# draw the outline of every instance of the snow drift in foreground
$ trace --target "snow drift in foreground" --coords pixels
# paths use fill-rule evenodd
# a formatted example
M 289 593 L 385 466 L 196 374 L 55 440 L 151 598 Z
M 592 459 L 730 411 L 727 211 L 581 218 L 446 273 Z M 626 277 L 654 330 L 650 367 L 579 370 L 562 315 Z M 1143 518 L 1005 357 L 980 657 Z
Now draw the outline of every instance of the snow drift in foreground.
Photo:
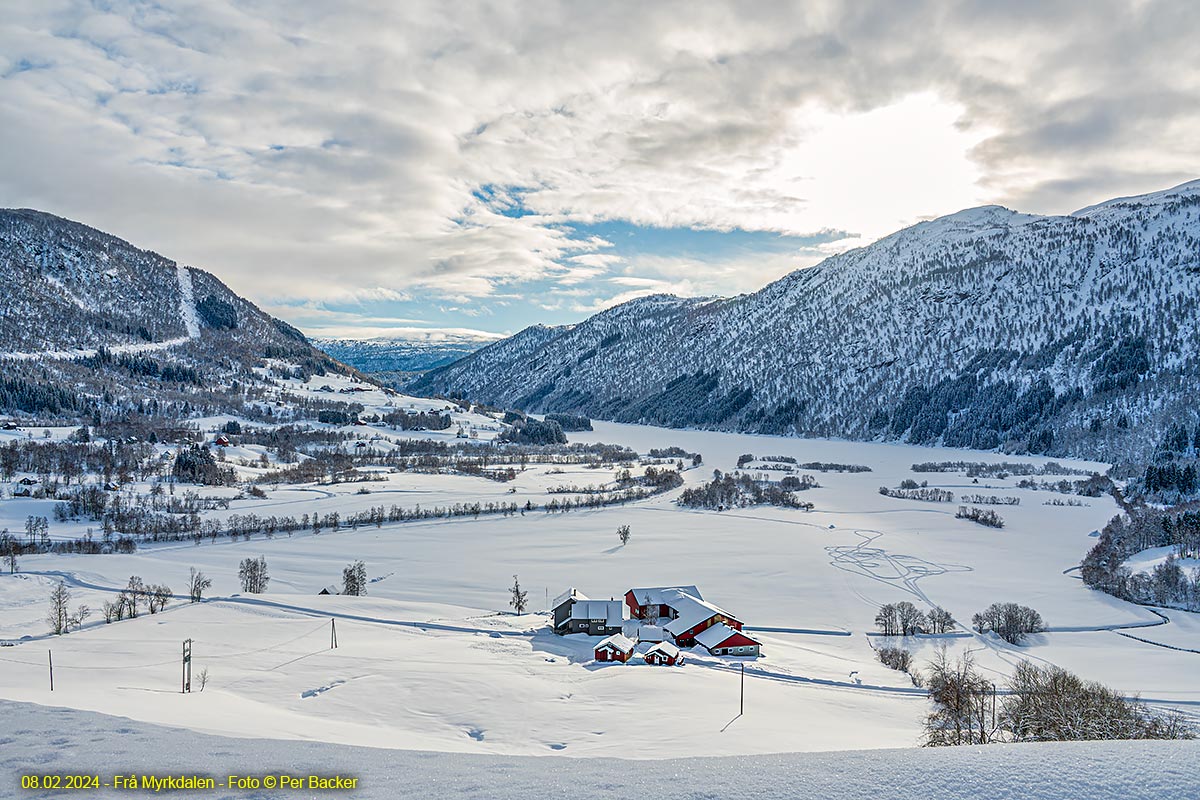
M 0 751 L 0 796 L 34 798 L 54 795 L 20 790 L 20 775 L 30 773 L 114 774 L 208 774 L 220 784 L 227 774 L 343 775 L 359 777 L 355 798 L 516 798 L 555 797 L 570 800 L 622 797 L 702 797 L 751 796 L 764 800 L 800 797 L 894 799 L 1018 797 L 1028 800 L 1068 800 L 1106 798 L 1152 799 L 1195 798 L 1198 783 L 1194 767 L 1200 757 L 1200 742 L 1099 742 L 871 751 L 632 762 L 613 759 L 578 759 L 565 762 L 553 757 L 507 757 L 388 750 L 291 741 L 232 739 L 161 727 L 88 712 L 0 701 L 0 717 L 8 722 Z M 216 789 L 205 798 L 265 798 L 276 794 Z M 122 796 L 117 790 L 105 789 L 105 795 Z

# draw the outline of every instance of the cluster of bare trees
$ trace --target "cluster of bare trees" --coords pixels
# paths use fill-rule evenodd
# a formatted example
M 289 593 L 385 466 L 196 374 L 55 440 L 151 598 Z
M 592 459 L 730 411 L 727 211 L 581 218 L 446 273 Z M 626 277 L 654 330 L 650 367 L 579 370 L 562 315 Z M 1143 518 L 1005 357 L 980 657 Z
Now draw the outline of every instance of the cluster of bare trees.
M 954 629 L 955 623 L 951 614 L 943 608 L 935 606 L 927 612 L 923 612 L 910 602 L 903 601 L 893 604 L 886 604 L 880 607 L 874 622 L 883 636 L 909 636 L 920 633 L 944 634 Z
M 257 594 L 265 592 L 270 579 L 265 556 L 260 555 L 257 559 L 247 557 L 241 561 L 239 568 L 239 576 L 243 592 Z
M 81 604 L 72 612 L 70 608 L 71 598 L 70 591 L 64 582 L 60 582 L 51 590 L 50 607 L 46 620 L 52 634 L 57 635 L 68 633 L 72 629 L 79 628 L 90 614 L 90 610 L 87 605 Z
M 931 502 L 953 502 L 955 496 L 951 491 L 934 487 L 906 487 L 902 484 L 901 488 L 893 489 L 883 486 L 879 487 L 879 493 L 884 496 L 903 499 L 910 499 Z
M 956 518 L 969 520 L 984 526 L 996 528 L 1003 528 L 1005 524 L 1003 519 L 996 511 L 989 509 L 984 509 L 972 506 L 959 506 L 955 515 Z
M 162 610 L 173 596 L 172 590 L 166 584 L 146 584 L 139 575 L 130 577 L 126 587 L 119 593 L 114 601 L 105 601 L 102 610 L 106 623 L 137 618 L 143 605 L 152 615 Z
M 344 567 L 343 574 L 343 595 L 360 596 L 367 594 L 367 574 L 365 564 L 362 560 L 358 560 Z
M 1034 609 L 1009 602 L 994 603 L 972 617 L 972 624 L 976 631 L 982 633 L 993 632 L 1009 643 L 1020 644 L 1027 635 L 1045 631 L 1045 625 L 1039 613 Z
M 1158 714 L 1137 698 L 1128 698 L 1097 682 L 1085 680 L 1057 666 L 1019 662 L 1003 694 L 981 673 L 969 651 L 952 660 L 942 647 L 934 655 L 923 678 L 934 707 L 924 721 L 924 742 L 928 747 L 1001 742 L 1062 741 L 1128 739 L 1194 739 L 1197 733 L 1178 713 Z
M 1003 496 L 975 494 L 973 495 L 963 495 L 961 498 L 962 502 L 967 503 L 981 505 L 1010 505 L 1015 506 L 1020 504 L 1020 498 Z

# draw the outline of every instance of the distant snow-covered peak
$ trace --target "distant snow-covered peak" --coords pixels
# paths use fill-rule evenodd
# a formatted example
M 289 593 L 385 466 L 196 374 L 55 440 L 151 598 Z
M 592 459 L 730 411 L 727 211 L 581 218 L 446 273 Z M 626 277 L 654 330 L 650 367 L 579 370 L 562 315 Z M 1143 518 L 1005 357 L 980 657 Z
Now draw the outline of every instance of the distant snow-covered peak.
M 1082 217 L 1093 217 L 1116 208 L 1127 208 L 1131 206 L 1143 206 L 1147 207 L 1159 205 L 1192 196 L 1200 195 L 1200 179 L 1194 179 L 1171 188 L 1143 194 L 1110 199 L 1075 211 L 1071 216 Z

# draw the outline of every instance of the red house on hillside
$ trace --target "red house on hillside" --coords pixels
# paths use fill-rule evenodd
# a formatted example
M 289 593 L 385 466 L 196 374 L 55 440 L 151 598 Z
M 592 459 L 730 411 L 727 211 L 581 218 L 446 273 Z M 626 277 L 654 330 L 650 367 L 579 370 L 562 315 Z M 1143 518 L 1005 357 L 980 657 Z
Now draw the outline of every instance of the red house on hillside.
M 760 643 L 741 631 L 730 627 L 722 623 L 709 626 L 694 636 L 695 642 L 703 646 L 713 655 L 756 656 L 760 655 Z
M 744 624 L 728 612 L 704 600 L 695 586 L 678 587 L 631 588 L 625 595 L 626 604 L 630 609 L 631 617 L 660 623 L 679 647 L 689 647 L 695 645 L 697 634 L 712 626 L 721 624 L 740 632 Z

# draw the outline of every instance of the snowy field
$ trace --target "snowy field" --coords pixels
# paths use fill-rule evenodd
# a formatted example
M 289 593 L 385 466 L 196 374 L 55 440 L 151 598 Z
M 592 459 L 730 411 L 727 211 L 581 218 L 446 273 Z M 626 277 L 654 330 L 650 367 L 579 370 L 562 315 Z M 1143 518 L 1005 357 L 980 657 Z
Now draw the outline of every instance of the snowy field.
M 703 454 L 702 466 L 684 471 L 686 486 L 706 482 L 714 469 L 733 470 L 741 453 L 870 466 L 865 473 L 812 472 L 821 485 L 802 494 L 814 511 L 762 507 L 721 512 L 680 509 L 674 492 L 630 505 L 599 510 L 423 521 L 239 541 L 146 545 L 135 554 L 25 556 L 19 576 L 0 575 L 0 636 L 18 644 L 0 649 L 0 698 L 84 710 L 231 737 L 315 740 L 343 745 L 498 755 L 646 759 L 916 746 L 926 702 L 906 675 L 884 668 L 875 658 L 874 616 L 879 604 L 903 600 L 944 607 L 963 623 L 991 602 L 1012 601 L 1036 607 L 1051 629 L 1020 648 L 970 634 L 907 641 L 922 662 L 942 643 L 955 652 L 969 649 L 999 683 L 1021 658 L 1058 664 L 1164 707 L 1200 712 L 1200 622 L 1185 612 L 1156 613 L 1086 589 L 1072 571 L 1116 508 L 1110 497 L 1083 498 L 1084 506 L 1042 505 L 1059 494 L 1016 488 L 1017 477 L 972 480 L 961 473 L 913 473 L 916 461 L 1044 462 L 1048 459 L 887 444 L 790 439 L 595 423 L 596 430 L 570 440 L 624 444 L 640 452 L 672 445 Z M 546 629 L 548 600 L 572 585 L 594 598 L 620 597 L 631 586 L 696 584 L 706 598 L 738 615 L 764 644 L 759 659 L 715 658 L 697 649 L 678 667 L 596 664 L 591 655 L 594 637 L 556 637 Z M 551 486 L 611 481 L 612 471 L 536 465 L 510 483 L 457 475 L 381 474 L 364 496 L 360 484 L 267 486 L 267 499 L 243 498 L 211 513 L 349 513 L 382 503 L 425 506 L 480 501 L 546 502 Z M 133 575 L 183 591 L 190 566 L 213 578 L 208 601 L 193 606 L 176 599 L 164 613 L 106 625 L 101 620 L 64 637 L 47 637 L 44 619 L 49 589 L 62 578 L 76 600 L 97 608 Z M 953 517 L 958 505 L 884 497 L 877 491 L 909 478 L 962 494 L 1020 497 L 1019 506 L 995 506 L 1007 524 L 998 530 Z M 368 597 L 317 596 L 355 558 L 367 562 Z M 261 554 L 267 560 L 272 581 L 264 595 L 239 595 L 238 563 Z M 207 668 L 205 691 L 181 696 L 179 654 L 182 640 L 194 640 L 193 682 Z M 375 394 L 353 398 L 372 408 L 443 408 L 439 403 Z M 531 613 L 515 618 L 506 607 L 513 574 L 530 593 Z M 2 525 L 15 527 L 37 500 L 0 499 Z M 487 417 L 454 413 L 484 439 L 495 434 Z M 370 436 L 455 437 L 450 432 L 363 432 Z M 47 648 L 54 650 L 56 691 L 47 689 Z M 1104 470 L 1104 465 L 1058 460 L 1067 468 Z M 738 716 L 742 663 L 745 667 L 745 714 Z M 614 532 L 624 523 L 633 534 L 623 547 Z M 329 649 L 331 620 L 335 620 L 339 648 Z
M 984 797 L 1036 800 L 1193 800 L 1200 742 L 1087 742 L 712 758 L 688 758 L 636 763 L 618 758 L 577 759 L 510 757 L 357 748 L 310 741 L 233 740 L 69 709 L 0 702 L 0 717 L 13 722 L 0 738 L 0 780 L 5 788 L 15 786 L 34 764 L 40 772 L 83 772 L 108 777 L 117 769 L 138 774 L 210 775 L 220 784 L 230 774 L 346 775 L 360 778 L 357 791 L 335 795 L 382 800 L 398 798 L 462 798 L 466 800 L 524 800 L 549 797 L 588 800 L 643 797 L 704 798 L 744 796 L 767 800 L 818 798 L 825 800 L 977 800 Z M 190 794 L 220 800 L 310 795 L 218 789 Z M 33 798 L 62 797 L 57 793 L 3 789 L 0 795 Z M 131 796 L 108 788 L 99 796 Z

